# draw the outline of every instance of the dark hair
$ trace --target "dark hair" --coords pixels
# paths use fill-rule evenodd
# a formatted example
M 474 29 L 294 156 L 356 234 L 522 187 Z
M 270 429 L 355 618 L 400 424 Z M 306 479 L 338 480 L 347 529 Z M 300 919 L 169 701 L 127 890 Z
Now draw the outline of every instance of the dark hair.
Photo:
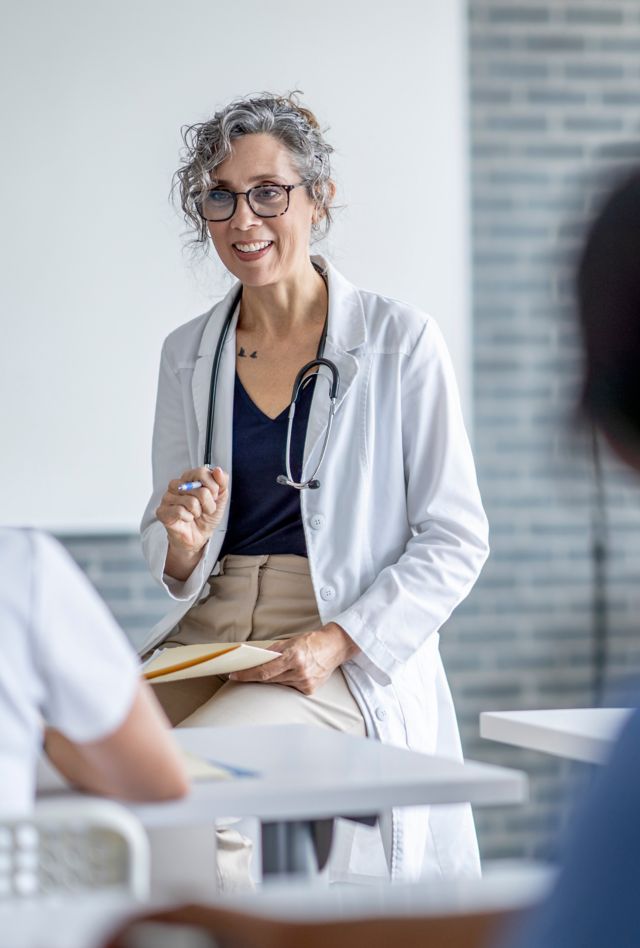
M 585 350 L 585 370 L 582 397 L 582 405 L 587 414 L 615 443 L 636 449 L 640 447 L 640 168 L 614 188 L 589 230 L 578 268 L 577 279 L 578 308 Z

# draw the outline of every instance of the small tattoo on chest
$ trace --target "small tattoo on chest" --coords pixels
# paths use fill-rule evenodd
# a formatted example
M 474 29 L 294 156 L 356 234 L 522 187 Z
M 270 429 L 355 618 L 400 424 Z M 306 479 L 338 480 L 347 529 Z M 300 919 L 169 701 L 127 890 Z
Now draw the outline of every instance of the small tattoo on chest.
M 240 357 L 247 357 L 247 353 L 244 348 L 245 347 L 241 347 L 239 352 L 238 355 Z M 257 351 L 254 351 L 248 355 L 249 358 L 256 359 L 258 354 L 257 355 Z

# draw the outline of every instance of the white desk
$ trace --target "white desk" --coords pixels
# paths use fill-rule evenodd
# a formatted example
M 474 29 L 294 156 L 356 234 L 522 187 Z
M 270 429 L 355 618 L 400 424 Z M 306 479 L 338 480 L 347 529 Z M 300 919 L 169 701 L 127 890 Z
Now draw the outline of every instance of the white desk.
M 195 728 L 176 729 L 174 733 L 182 747 L 200 756 L 256 772 L 257 776 L 228 781 L 196 783 L 185 800 L 159 804 L 137 805 L 131 808 L 147 826 L 197 823 L 215 816 L 255 816 L 272 821 L 369 815 L 397 806 L 445 803 L 501 804 L 522 802 L 526 797 L 527 779 L 523 772 L 469 761 L 463 763 L 418 753 L 330 730 L 301 725 L 280 726 Z
M 291 921 L 355 920 L 365 918 L 415 915 L 424 917 L 487 911 L 525 910 L 546 895 L 554 875 L 545 867 L 518 864 L 486 874 L 482 879 L 430 879 L 428 886 L 423 883 L 316 888 L 289 881 L 285 884 L 265 886 L 254 892 L 202 900 L 211 904 L 259 917 Z M 138 903 L 96 895 L 86 895 L 68 899 L 0 905 L 0 945 L 4 948 L 97 948 L 110 932 L 132 915 L 145 911 L 171 907 L 175 901 L 149 903 L 143 906 Z M 175 935 L 168 935 L 162 944 L 183 944 Z
M 188 796 L 179 801 L 129 806 L 147 828 L 190 826 L 212 823 L 216 817 L 258 817 L 271 835 L 267 840 L 263 831 L 263 862 L 266 873 L 303 871 L 293 852 L 300 841 L 300 833 L 309 833 L 309 822 L 340 817 L 374 817 L 394 806 L 469 802 L 476 805 L 521 803 L 527 796 L 527 777 L 523 772 L 468 761 L 463 763 L 413 752 L 331 730 L 299 725 L 280 726 L 195 728 L 175 729 L 176 740 L 187 750 L 209 759 L 251 771 L 257 774 L 228 781 L 205 781 L 194 784 Z M 274 847 L 285 854 L 273 860 Z M 285 828 L 288 835 L 284 843 L 281 838 Z
M 72 899 L 67 898 L 40 900 L 29 900 L 7 903 L 0 902 L 0 947 L 5 948 L 85 948 L 98 948 L 118 924 L 130 916 L 143 910 L 143 905 L 121 897 L 87 893 L 77 895 Z
M 335 884 L 327 887 L 308 886 L 294 881 L 272 882 L 251 892 L 224 894 L 217 897 L 216 904 L 253 915 L 287 921 L 320 921 L 332 919 L 348 920 L 385 916 L 437 916 L 489 911 L 523 910 L 546 896 L 557 874 L 551 866 L 519 860 L 507 860 L 484 868 L 482 878 L 429 878 L 428 884 L 423 880 L 413 883 L 346 885 Z
M 485 738 L 574 760 L 595 764 L 602 763 L 607 757 L 622 727 L 631 713 L 631 709 L 606 708 L 602 709 L 587 709 L 538 710 L 530 711 L 486 712 L 480 714 L 480 735 Z

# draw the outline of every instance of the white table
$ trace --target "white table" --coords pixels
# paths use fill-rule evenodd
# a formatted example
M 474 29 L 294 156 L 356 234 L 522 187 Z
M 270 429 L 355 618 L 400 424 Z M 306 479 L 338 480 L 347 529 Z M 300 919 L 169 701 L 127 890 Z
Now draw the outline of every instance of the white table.
M 599 764 L 606 760 L 613 744 L 628 717 L 632 713 L 631 709 L 608 708 L 588 709 L 571 709 L 495 712 L 485 712 L 480 714 L 480 735 L 485 738 L 578 761 Z
M 87 893 L 73 897 L 40 899 L 11 902 L 0 902 L 0 945 L 5 948 L 94 948 L 103 945 L 108 935 L 120 923 L 135 913 L 142 911 L 142 905 L 124 897 L 103 894 Z
M 470 761 L 463 763 L 418 753 L 335 731 L 302 725 L 195 728 L 175 729 L 174 734 L 182 747 L 202 757 L 252 771 L 258 775 L 230 781 L 202 782 L 194 785 L 188 797 L 180 801 L 131 807 L 145 825 L 184 824 L 199 822 L 214 815 L 258 816 L 262 819 L 284 820 L 366 815 L 383 811 L 395 806 L 468 802 L 479 804 L 519 803 L 526 797 L 527 779 L 523 772 Z
M 255 892 L 199 900 L 218 906 L 239 911 L 248 915 L 285 921 L 324 921 L 412 915 L 425 917 L 462 914 L 472 912 L 523 911 L 546 895 L 554 875 L 544 867 L 519 863 L 485 874 L 482 879 L 431 879 L 428 886 L 421 882 L 409 884 L 358 886 L 316 888 L 291 881 L 262 887 Z M 0 946 L 6 948 L 98 948 L 112 931 L 132 915 L 173 906 L 176 900 L 144 904 L 94 894 L 65 899 L 6 904 L 0 903 Z M 161 944 L 174 946 L 182 940 L 168 934 Z M 156 936 L 152 944 L 159 946 L 160 939 Z
M 378 815 L 394 806 L 470 802 L 476 804 L 519 803 L 526 797 L 527 777 L 519 772 L 472 762 L 462 763 L 417 753 L 331 730 L 299 725 L 280 726 L 176 729 L 176 738 L 185 749 L 201 756 L 255 772 L 256 776 L 225 782 L 203 782 L 194 786 L 189 796 L 181 801 L 132 807 L 146 827 L 200 823 L 217 816 L 253 816 L 261 819 L 263 874 L 313 872 L 311 838 L 318 840 L 319 821 L 340 817 L 361 818 L 373 824 Z M 330 829 L 324 828 L 323 856 L 328 855 Z
M 207 759 L 251 771 L 256 775 L 225 781 L 205 781 L 194 784 L 188 796 L 181 801 L 129 806 L 147 828 L 190 826 L 212 823 L 216 817 L 259 817 L 263 826 L 263 868 L 266 873 L 308 872 L 309 845 L 303 838 L 315 830 L 309 823 L 340 817 L 363 818 L 374 821 L 379 814 L 395 806 L 469 802 L 476 805 L 520 803 L 527 797 L 527 776 L 519 771 L 468 761 L 463 763 L 414 752 L 332 730 L 299 725 L 250 727 L 180 728 L 173 732 L 183 748 Z

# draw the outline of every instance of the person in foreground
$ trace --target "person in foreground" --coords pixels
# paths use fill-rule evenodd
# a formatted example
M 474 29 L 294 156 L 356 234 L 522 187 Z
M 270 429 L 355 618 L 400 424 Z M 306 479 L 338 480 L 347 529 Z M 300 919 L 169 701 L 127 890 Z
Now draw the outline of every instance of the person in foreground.
M 595 784 L 576 815 L 556 883 L 548 899 L 509 942 L 509 948 L 636 948 L 640 943 L 640 909 L 638 899 L 638 862 L 640 847 L 640 711 L 636 707 L 625 727 L 606 766 L 596 775 Z M 640 267 L 637 260 L 640 247 L 640 169 L 615 188 L 589 231 L 578 273 L 578 304 L 585 354 L 583 404 L 588 416 L 603 434 L 616 454 L 631 468 L 640 474 Z
M 438 630 L 474 584 L 488 553 L 487 528 L 449 356 L 435 320 L 412 306 L 355 287 L 322 256 L 310 254 L 310 241 L 328 227 L 334 193 L 328 145 L 313 114 L 295 98 L 264 94 L 234 101 L 185 133 L 186 152 L 176 178 L 183 211 L 201 249 L 211 246 L 234 281 L 226 298 L 167 337 L 162 352 L 153 441 L 153 492 L 142 521 L 143 546 L 151 571 L 174 604 L 143 646 L 267 640 L 281 657 L 228 679 L 210 677 L 157 685 L 155 690 L 174 725 L 308 723 L 457 759 L 461 750 L 453 703 L 438 650 Z M 468 806 L 393 811 L 387 853 L 393 878 L 479 873 L 478 850 Z M 343 871 L 368 873 L 375 860 L 360 840 Z M 387 183 L 370 196 L 373 203 L 389 200 Z M 398 200 L 412 200 L 398 183 L 393 192 Z M 289 405 L 297 404 L 288 445 Z
M 187 777 L 166 720 L 149 687 L 140 679 L 137 658 L 107 609 L 76 565 L 54 539 L 36 531 L 0 528 L 0 618 L 2 658 L 0 662 L 0 815 L 10 817 L 28 814 L 34 803 L 36 769 L 44 735 L 46 753 L 67 780 L 90 792 L 133 800 L 164 800 L 183 796 L 187 790 Z

